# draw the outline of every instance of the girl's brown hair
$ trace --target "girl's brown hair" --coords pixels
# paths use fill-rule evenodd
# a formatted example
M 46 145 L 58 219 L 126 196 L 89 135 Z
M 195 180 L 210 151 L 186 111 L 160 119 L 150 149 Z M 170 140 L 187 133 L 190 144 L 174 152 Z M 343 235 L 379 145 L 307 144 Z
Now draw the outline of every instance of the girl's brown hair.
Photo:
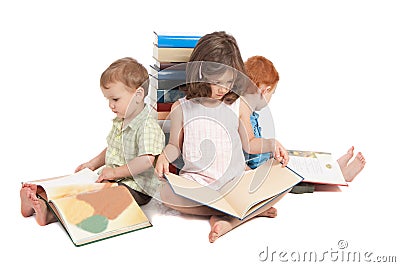
M 245 72 L 244 63 L 237 43 L 234 37 L 223 31 L 215 32 L 203 36 L 196 45 L 191 55 L 186 69 L 187 75 L 187 80 L 188 84 L 186 88 L 186 98 L 188 99 L 200 97 L 211 97 L 211 88 L 209 82 L 204 82 L 206 77 L 202 77 L 209 73 L 213 75 L 223 74 L 226 70 L 233 70 L 239 74 L 233 76 L 236 78 L 230 92 L 229 92 L 224 96 L 223 100 L 229 104 L 233 103 L 239 96 L 238 93 L 238 89 L 241 88 L 238 77 Z M 220 63 L 218 64 L 208 64 L 207 62 Z

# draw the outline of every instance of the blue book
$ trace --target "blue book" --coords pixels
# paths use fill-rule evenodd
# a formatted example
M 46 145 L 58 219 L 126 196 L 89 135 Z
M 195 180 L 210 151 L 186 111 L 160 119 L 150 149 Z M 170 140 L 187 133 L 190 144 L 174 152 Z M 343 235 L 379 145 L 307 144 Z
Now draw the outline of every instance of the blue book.
M 195 34 L 173 33 L 158 33 L 154 31 L 155 37 L 154 44 L 160 48 L 194 48 L 199 40 L 199 39 L 203 36 L 199 34 Z

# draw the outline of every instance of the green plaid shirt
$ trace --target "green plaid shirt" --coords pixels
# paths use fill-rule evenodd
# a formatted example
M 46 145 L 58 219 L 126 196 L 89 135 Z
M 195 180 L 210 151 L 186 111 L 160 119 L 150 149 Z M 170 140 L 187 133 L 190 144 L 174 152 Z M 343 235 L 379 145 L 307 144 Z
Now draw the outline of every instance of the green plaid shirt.
M 128 124 L 123 127 L 123 120 L 118 118 L 114 118 L 112 128 L 107 138 L 107 143 L 108 145 L 106 153 L 105 162 L 107 167 L 118 167 L 126 164 L 131 160 L 139 156 L 148 154 L 156 156 L 161 153 L 165 145 L 165 135 L 150 111 L 147 105 L 145 105 L 144 109 Z M 119 181 L 138 191 L 151 196 L 155 193 L 159 185 L 159 180 L 154 174 L 154 168 L 149 168 L 148 170 L 132 177 L 126 177 Z

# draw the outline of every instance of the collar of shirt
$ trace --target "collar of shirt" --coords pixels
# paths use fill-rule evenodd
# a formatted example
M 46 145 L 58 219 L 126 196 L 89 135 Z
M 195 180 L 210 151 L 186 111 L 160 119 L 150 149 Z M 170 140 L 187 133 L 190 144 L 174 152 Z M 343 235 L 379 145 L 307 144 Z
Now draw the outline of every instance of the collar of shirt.
M 148 116 L 152 116 L 152 114 L 151 114 L 147 104 L 145 104 L 143 110 L 134 118 L 128 123 L 125 125 L 123 124 L 123 120 L 118 119 L 120 118 L 116 118 L 115 117 L 114 122 L 121 121 L 123 126 L 122 127 L 122 131 L 125 131 L 128 127 L 132 129 L 133 128 L 138 126 L 138 122 L 143 122 L 147 117 Z

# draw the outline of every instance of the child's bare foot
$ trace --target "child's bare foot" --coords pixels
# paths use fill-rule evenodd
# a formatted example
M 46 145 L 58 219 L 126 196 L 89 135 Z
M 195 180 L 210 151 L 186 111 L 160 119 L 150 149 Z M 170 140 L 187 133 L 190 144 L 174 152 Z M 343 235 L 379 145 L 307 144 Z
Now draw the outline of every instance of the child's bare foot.
M 353 156 L 354 154 L 354 146 L 352 146 L 347 152 L 347 153 L 340 157 L 337 161 L 343 173 L 343 168 L 347 167 L 348 163 Z
M 31 192 L 29 195 L 29 199 L 36 215 L 36 220 L 39 225 L 43 226 L 56 221 L 55 217 L 52 213 L 52 212 L 48 210 L 47 206 L 44 200 L 38 198 L 35 193 Z
M 267 210 L 257 215 L 257 217 L 264 217 L 275 218 L 277 215 L 277 209 L 273 207 L 272 207 Z
M 209 242 L 212 243 L 214 242 L 221 236 L 233 229 L 233 227 L 229 221 L 233 218 L 229 216 L 220 216 L 214 215 L 210 217 L 210 220 L 211 230 L 209 234 Z
M 37 185 L 32 184 L 24 183 L 20 191 L 21 205 L 21 213 L 24 217 L 28 217 L 33 215 L 34 214 L 34 210 L 32 206 L 31 202 L 29 198 L 30 193 L 32 193 L 36 194 L 37 186 Z
M 361 171 L 364 167 L 366 163 L 366 161 L 364 157 L 361 152 L 358 152 L 354 159 L 349 163 L 346 167 L 342 168 L 342 172 L 344 177 L 347 182 L 351 182 Z

